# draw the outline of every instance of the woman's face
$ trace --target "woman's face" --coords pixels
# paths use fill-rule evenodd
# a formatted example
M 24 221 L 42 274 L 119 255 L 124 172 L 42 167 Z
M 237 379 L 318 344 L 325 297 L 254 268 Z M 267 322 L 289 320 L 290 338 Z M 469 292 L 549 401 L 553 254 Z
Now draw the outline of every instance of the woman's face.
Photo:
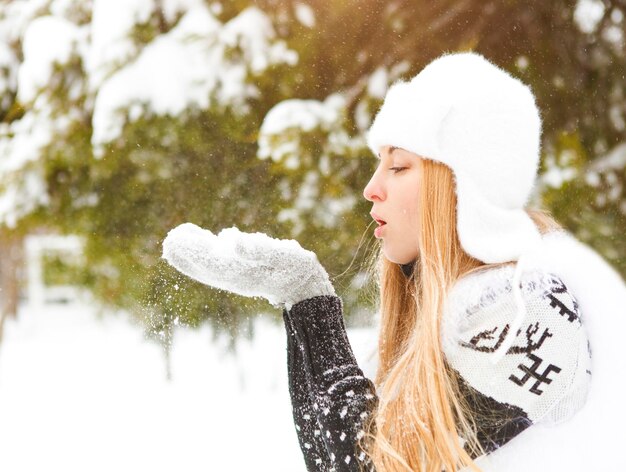
M 402 149 L 390 146 L 383 146 L 379 154 L 379 161 L 378 166 L 363 192 L 364 197 L 374 204 L 370 213 L 379 226 L 375 229 L 375 236 L 382 240 L 382 250 L 386 258 L 394 263 L 403 264 L 413 261 L 418 256 L 418 189 L 421 184 L 423 159 L 418 155 Z

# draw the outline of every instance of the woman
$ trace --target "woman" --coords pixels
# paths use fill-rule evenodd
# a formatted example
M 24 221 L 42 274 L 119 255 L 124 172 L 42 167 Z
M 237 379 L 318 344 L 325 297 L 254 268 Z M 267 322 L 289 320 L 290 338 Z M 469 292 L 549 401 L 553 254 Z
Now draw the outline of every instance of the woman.
M 625 464 L 611 448 L 619 446 L 615 436 L 601 442 L 587 436 L 590 429 L 600 432 L 612 414 L 624 419 L 613 391 L 624 382 L 600 372 L 599 388 L 590 390 L 596 339 L 601 359 L 611 358 L 614 333 L 593 323 L 594 339 L 587 339 L 588 317 L 602 314 L 601 300 L 622 303 L 626 291 L 619 276 L 569 236 L 545 213 L 524 209 L 535 180 L 539 158 L 541 122 L 529 88 L 476 53 L 448 54 L 436 59 L 410 81 L 393 84 L 368 133 L 368 145 L 381 160 L 363 194 L 372 204 L 372 216 L 378 224 L 374 234 L 381 240 L 379 271 L 381 310 L 378 371 L 374 382 L 364 376 L 354 357 L 345 332 L 340 301 L 317 258 L 294 241 L 275 240 L 262 234 L 245 234 L 232 227 L 216 235 L 188 223 L 173 229 L 164 242 L 164 257 L 178 270 L 208 285 L 248 296 L 261 296 L 282 308 L 288 336 L 289 385 L 297 434 L 308 471 L 327 471 L 586 470 L 588 453 L 595 454 L 592 465 L 605 464 L 613 470 Z M 581 269 L 570 264 L 573 259 L 585 260 L 604 285 L 587 294 L 593 280 L 580 277 Z M 611 367 L 625 372 L 623 360 L 610 360 Z M 626 327 L 622 316 L 613 320 L 615 326 Z

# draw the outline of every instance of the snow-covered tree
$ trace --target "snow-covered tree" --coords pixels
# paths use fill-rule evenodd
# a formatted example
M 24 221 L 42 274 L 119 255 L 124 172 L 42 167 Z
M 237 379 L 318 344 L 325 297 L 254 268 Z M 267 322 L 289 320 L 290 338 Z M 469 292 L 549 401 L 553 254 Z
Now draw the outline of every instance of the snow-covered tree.
M 624 131 L 626 116 L 624 6 L 608 0 L 479 2 L 475 0 L 432 2 L 360 0 L 317 2 L 302 0 L 27 0 L 0 4 L 0 248 L 18 248 L 21 235 L 34 231 L 58 231 L 86 236 L 86 263 L 78 278 L 105 302 L 131 309 L 166 341 L 175 322 L 195 325 L 208 318 L 235 332 L 241 318 L 233 314 L 257 311 L 260 306 L 206 289 L 175 274 L 160 261 L 160 244 L 169 229 L 187 220 L 215 231 L 233 225 L 247 231 L 264 231 L 276 237 L 294 237 L 318 255 L 350 309 L 367 305 L 365 262 L 375 247 L 368 225 L 368 204 L 360 194 L 376 164 L 363 137 L 390 83 L 411 76 L 444 51 L 475 49 L 530 84 L 537 96 L 544 120 L 542 175 L 535 197 L 583 240 L 592 244 L 626 275 L 626 219 Z

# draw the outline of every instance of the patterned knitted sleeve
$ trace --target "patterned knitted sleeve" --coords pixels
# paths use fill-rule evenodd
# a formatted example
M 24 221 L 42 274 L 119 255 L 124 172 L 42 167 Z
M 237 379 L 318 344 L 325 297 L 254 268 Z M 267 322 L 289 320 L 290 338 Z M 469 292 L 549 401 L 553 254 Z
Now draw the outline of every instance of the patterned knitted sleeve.
M 319 296 L 296 303 L 289 312 L 283 312 L 291 345 L 288 349 L 290 380 L 290 390 L 294 419 L 302 451 L 309 471 L 350 472 L 374 470 L 366 454 L 358 448 L 358 441 L 364 435 L 363 427 L 376 406 L 377 399 L 374 384 L 364 376 L 356 361 L 347 336 L 343 319 L 341 301 L 337 296 Z
M 478 438 L 487 453 L 503 445 L 527 428 L 537 423 L 559 423 L 572 417 L 585 403 L 591 376 L 591 355 L 581 313 L 576 299 L 558 276 L 551 274 L 535 273 L 527 276 L 522 282 L 522 291 L 526 314 L 522 324 L 515 334 L 514 341 L 501 358 L 494 355 L 507 335 L 516 312 L 514 299 L 510 284 L 489 285 L 478 302 L 467 307 L 461 327 L 456 348 L 447 350 L 446 357 L 451 367 L 459 374 L 461 391 L 465 396 L 477 425 Z

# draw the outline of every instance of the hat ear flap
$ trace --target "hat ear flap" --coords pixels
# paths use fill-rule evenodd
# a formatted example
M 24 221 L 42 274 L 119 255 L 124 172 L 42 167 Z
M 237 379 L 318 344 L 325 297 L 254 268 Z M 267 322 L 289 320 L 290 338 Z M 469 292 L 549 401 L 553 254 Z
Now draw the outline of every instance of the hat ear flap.
M 457 226 L 460 244 L 467 253 L 480 260 L 487 263 L 496 263 L 517 260 L 522 253 L 535 246 L 541 239 L 541 234 L 531 218 L 524 209 L 520 208 L 507 209 L 488 200 L 472 179 L 462 171 L 455 171 L 455 182 L 457 193 Z

